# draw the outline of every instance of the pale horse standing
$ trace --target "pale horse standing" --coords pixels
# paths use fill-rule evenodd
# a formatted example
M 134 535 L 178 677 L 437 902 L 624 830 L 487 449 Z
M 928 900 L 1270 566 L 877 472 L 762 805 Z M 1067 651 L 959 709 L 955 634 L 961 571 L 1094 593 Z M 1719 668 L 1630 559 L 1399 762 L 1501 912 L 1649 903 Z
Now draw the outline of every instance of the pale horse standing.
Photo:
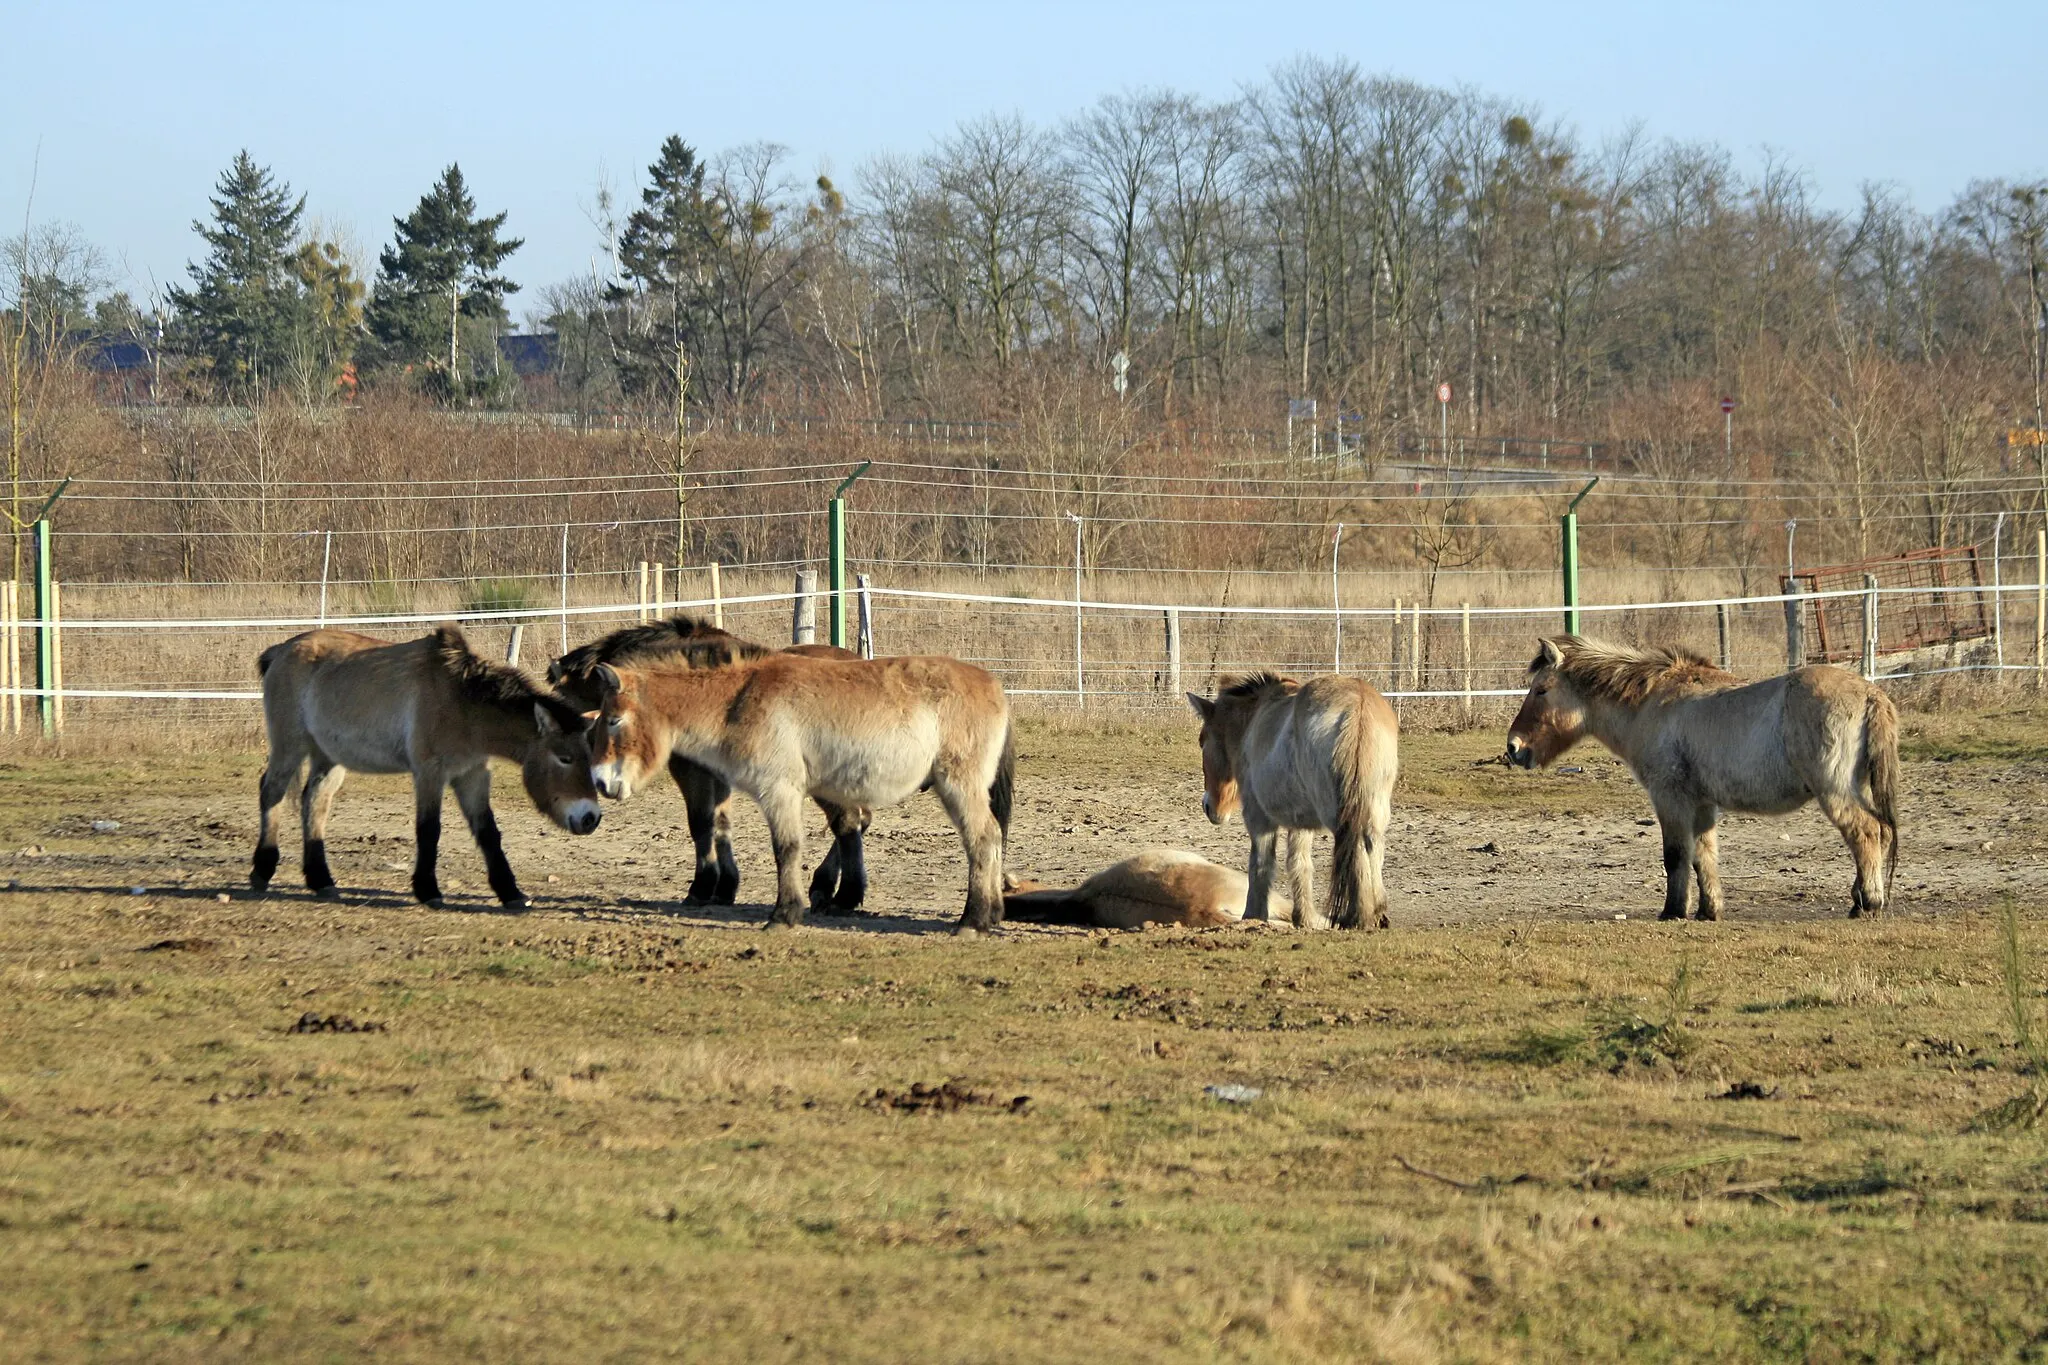
M 1311 831 L 1327 828 L 1335 837 L 1327 920 L 1336 928 L 1389 927 L 1383 875 L 1386 836 L 1397 769 L 1398 721 L 1385 699 L 1372 686 L 1351 677 L 1325 676 L 1302 681 L 1263 672 L 1225 681 L 1214 699 L 1187 695 L 1202 724 L 1200 735 L 1205 783 L 1204 812 L 1215 825 L 1241 812 L 1250 840 L 1244 920 L 1268 920 L 1278 834 L 1291 830 L 1289 868 L 1296 924 L 1307 926 Z

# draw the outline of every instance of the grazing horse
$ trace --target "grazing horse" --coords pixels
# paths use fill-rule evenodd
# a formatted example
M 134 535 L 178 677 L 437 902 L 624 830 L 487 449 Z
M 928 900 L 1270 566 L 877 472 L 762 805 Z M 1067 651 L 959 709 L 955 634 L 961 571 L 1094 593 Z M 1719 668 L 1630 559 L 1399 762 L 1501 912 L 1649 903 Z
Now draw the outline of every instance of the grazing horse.
M 1249 886 L 1246 875 L 1182 850 L 1153 847 L 1098 872 L 1073 889 L 1056 889 L 1025 882 L 1006 890 L 1003 898 L 1006 918 L 1026 922 L 1086 925 L 1105 928 L 1130 928 L 1148 924 L 1211 927 L 1237 923 L 1244 915 Z M 1294 908 L 1285 898 L 1271 897 L 1268 910 L 1290 918 Z
M 1386 832 L 1397 771 L 1398 722 L 1384 698 L 1368 684 L 1353 678 L 1326 675 L 1303 682 L 1262 672 L 1226 682 L 1213 700 L 1189 693 L 1187 698 L 1202 721 L 1200 740 L 1205 781 L 1204 812 L 1215 825 L 1241 811 L 1251 841 L 1245 920 L 1268 920 L 1278 832 L 1291 829 L 1290 864 L 1296 924 L 1306 925 L 1310 830 L 1330 829 L 1335 839 L 1328 919 L 1338 929 L 1389 924 L 1383 877 Z
M 486 863 L 490 887 L 506 906 L 528 905 L 505 857 L 490 801 L 490 757 L 520 762 L 524 785 L 536 808 L 572 834 L 589 834 L 602 818 L 589 768 L 588 716 L 511 668 L 474 655 L 460 631 L 446 626 L 418 639 L 398 644 L 334 628 L 309 631 L 266 649 L 259 655 L 269 755 L 260 783 L 260 831 L 250 879 L 255 891 L 266 891 L 279 862 L 278 814 L 300 767 L 311 760 L 302 794 L 303 869 L 308 889 L 326 898 L 337 894 L 325 854 L 325 825 L 346 770 L 412 774 L 416 802 L 413 895 L 431 906 L 442 899 L 436 872 L 443 792 L 450 786 Z
M 647 663 L 658 660 L 689 668 L 717 668 L 777 652 L 733 635 L 698 618 L 680 614 L 667 620 L 623 628 L 561 656 L 550 664 L 546 678 L 574 703 L 596 710 L 603 699 L 594 674 L 599 664 Z M 669 771 L 685 801 L 686 821 L 696 852 L 696 870 L 685 897 L 686 903 L 731 905 L 736 899 L 741 877 L 730 838 L 731 786 L 713 770 L 677 754 L 669 758 Z M 865 897 L 864 833 L 871 822 L 872 811 L 819 802 L 835 841 L 817 869 L 810 886 L 810 906 L 816 911 L 858 909 Z M 835 646 L 814 644 L 791 646 L 784 653 L 822 658 L 857 659 L 858 654 Z
M 1814 800 L 1843 836 L 1857 864 L 1850 915 L 1877 914 L 1886 903 L 1897 860 L 1896 795 L 1899 781 L 1897 709 L 1879 688 L 1844 669 L 1807 666 L 1761 682 L 1747 683 L 1696 654 L 1678 649 L 1638 649 L 1567 635 L 1544 639 L 1529 667 L 1530 690 L 1508 733 L 1506 761 L 1523 769 L 1548 765 L 1589 734 L 1623 760 L 1649 794 L 1661 828 L 1667 887 L 1662 919 L 1684 919 L 1694 876 L 1699 887 L 1698 919 L 1717 920 L 1721 908 L 1716 827 L 1721 811 L 1785 815 Z
M 961 933 L 992 930 L 1000 922 L 1003 854 L 1012 804 L 1014 759 L 1008 702 L 997 679 L 983 669 L 946 657 L 909 657 L 846 661 L 773 654 L 711 670 L 601 665 L 594 671 L 605 693 L 591 744 L 596 786 L 608 796 L 623 800 L 673 753 L 705 765 L 757 802 L 768 825 L 777 865 L 778 889 L 770 924 L 799 925 L 805 906 L 798 887 L 804 834 L 801 806 L 806 795 L 846 807 L 895 806 L 927 785 L 937 794 L 963 841 L 970 869 Z

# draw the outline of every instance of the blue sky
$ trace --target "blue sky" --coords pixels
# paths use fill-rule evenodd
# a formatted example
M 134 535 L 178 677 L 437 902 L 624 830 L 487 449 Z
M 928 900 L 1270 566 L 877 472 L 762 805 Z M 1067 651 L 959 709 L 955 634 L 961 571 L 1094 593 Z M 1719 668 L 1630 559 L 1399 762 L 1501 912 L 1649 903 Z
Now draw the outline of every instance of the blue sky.
M 594 239 L 584 213 L 601 170 L 627 187 L 671 131 L 706 151 L 761 138 L 789 145 L 798 173 L 828 168 L 845 184 L 863 159 L 880 151 L 916 152 L 964 119 L 999 110 L 1050 123 L 1113 90 L 1164 85 L 1224 97 L 1299 52 L 1349 57 L 1367 70 L 1527 100 L 1594 139 L 1640 118 L 1653 137 L 1720 142 L 1752 166 L 1768 148 L 1810 171 L 1823 202 L 1846 207 L 1864 180 L 1897 181 L 1923 210 L 1938 208 L 1974 177 L 2048 175 L 2048 99 L 2024 55 L 2040 52 L 2041 1 L 1933 6 L 1885 3 L 1434 5 L 1152 3 L 970 5 L 821 3 L 609 6 L 513 1 L 489 7 L 65 4 L 17 0 L 1 29 L 9 55 L 0 89 L 0 223 L 18 231 L 39 146 L 35 218 L 73 220 L 114 260 L 119 285 L 140 296 L 181 273 L 198 246 L 190 230 L 219 171 L 243 145 L 308 196 L 310 214 L 345 226 L 371 255 L 447 162 L 459 160 L 484 210 L 506 209 L 527 246 L 509 264 L 529 286 L 587 270 Z

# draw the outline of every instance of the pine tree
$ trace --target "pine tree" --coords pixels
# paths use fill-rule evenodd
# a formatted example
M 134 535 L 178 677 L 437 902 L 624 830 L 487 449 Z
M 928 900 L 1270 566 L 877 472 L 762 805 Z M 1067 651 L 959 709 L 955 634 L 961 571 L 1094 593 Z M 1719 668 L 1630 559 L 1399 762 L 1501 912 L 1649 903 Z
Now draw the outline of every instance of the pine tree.
M 249 393 L 282 373 L 289 361 L 301 300 L 294 264 L 294 248 L 305 201 L 242 150 L 218 181 L 212 201 L 214 223 L 195 222 L 194 227 L 210 248 L 205 259 L 189 265 L 192 287 L 167 291 L 176 317 L 168 338 L 171 348 L 205 363 L 222 393 Z
M 649 167 L 650 184 L 642 192 L 642 206 L 630 215 L 618 244 L 617 259 L 622 278 L 607 288 L 605 298 L 616 309 L 614 334 L 622 380 L 632 391 L 659 393 L 672 401 L 677 374 L 688 370 L 687 358 L 703 344 L 706 321 L 706 297 L 716 271 L 716 257 L 724 232 L 724 215 L 715 198 L 705 193 L 706 167 L 678 135 L 665 139 L 656 162 Z
M 479 218 L 458 165 L 451 164 L 410 215 L 395 220 L 396 236 L 379 255 L 379 271 L 366 319 L 385 364 L 416 366 L 424 384 L 451 397 L 464 397 L 488 385 L 489 376 L 463 370 L 463 319 L 472 320 L 472 333 L 491 333 L 505 324 L 504 297 L 519 287 L 497 272 L 503 261 L 523 244 L 523 239 L 500 237 L 508 213 Z M 482 337 L 472 335 L 469 348 L 473 356 Z

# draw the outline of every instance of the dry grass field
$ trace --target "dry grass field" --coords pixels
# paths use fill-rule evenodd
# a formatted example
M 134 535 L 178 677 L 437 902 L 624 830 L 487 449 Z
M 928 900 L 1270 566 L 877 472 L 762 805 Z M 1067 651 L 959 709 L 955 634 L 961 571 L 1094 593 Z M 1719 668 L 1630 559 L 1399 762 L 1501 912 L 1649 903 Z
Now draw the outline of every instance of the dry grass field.
M 2041 1130 L 1984 1128 L 1981 1114 L 2045 1082 L 2016 1040 L 2003 908 L 2028 944 L 2017 1002 L 2040 1036 L 2048 901 L 2048 708 L 1910 716 L 1901 907 L 1880 921 L 1847 920 L 1848 856 L 1817 815 L 1731 822 L 1723 843 L 1731 918 L 1717 924 L 1655 924 L 1661 873 L 1643 799 L 1615 764 L 1587 753 L 1582 773 L 1533 776 L 1486 765 L 1497 731 L 1410 736 L 1388 865 L 1395 929 L 1361 936 L 1262 929 L 1113 933 L 1023 927 L 976 943 L 946 936 L 963 880 L 957 848 L 929 803 L 877 817 L 870 913 L 763 935 L 758 902 L 715 913 L 682 907 L 680 804 L 650 790 L 581 841 L 550 831 L 500 782 L 509 855 L 540 903 L 523 917 L 495 913 L 458 828 L 444 842 L 445 911 L 405 902 L 410 829 L 401 782 L 351 778 L 330 837 L 342 903 L 244 893 L 257 753 L 136 757 L 108 744 L 11 755 L 0 776 L 0 1354 L 10 1359 L 980 1360 L 2041 1359 L 2048 1353 L 2048 1145 Z M 1243 834 L 1203 823 L 1189 726 L 1038 721 L 1026 727 L 1012 870 L 1050 880 L 1083 874 L 1144 843 L 1180 844 L 1235 863 Z M 765 840 L 751 810 L 737 828 L 748 902 L 769 886 Z M 1239 1105 L 1206 1090 L 1231 1084 L 1263 1092 Z

